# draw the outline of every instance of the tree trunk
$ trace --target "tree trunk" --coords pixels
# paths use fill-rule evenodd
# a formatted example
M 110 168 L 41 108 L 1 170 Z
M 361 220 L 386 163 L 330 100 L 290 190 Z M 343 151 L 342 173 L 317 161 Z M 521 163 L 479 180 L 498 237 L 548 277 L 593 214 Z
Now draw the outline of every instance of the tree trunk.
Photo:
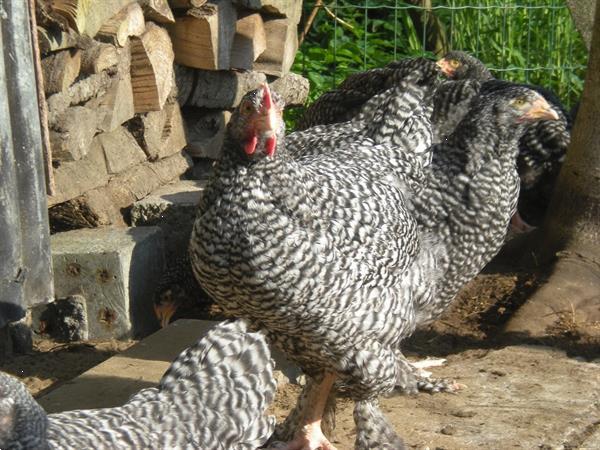
M 557 183 L 547 216 L 540 232 L 540 243 L 537 253 L 542 261 L 549 256 L 555 257 L 551 273 L 546 283 L 539 288 L 508 324 L 507 330 L 513 332 L 525 332 L 537 337 L 543 336 L 553 328 L 558 327 L 589 331 L 594 329 L 598 332 L 600 320 L 600 140 L 597 133 L 600 126 L 600 8 L 596 8 L 590 56 L 581 104 L 572 134 L 571 144 Z

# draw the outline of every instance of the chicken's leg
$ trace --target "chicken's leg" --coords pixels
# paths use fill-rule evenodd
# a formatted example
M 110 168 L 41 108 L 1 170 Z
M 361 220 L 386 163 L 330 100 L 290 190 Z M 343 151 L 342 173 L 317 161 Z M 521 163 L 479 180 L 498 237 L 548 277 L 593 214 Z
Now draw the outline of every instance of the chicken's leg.
M 307 395 L 306 401 L 306 405 L 302 412 L 302 418 L 300 424 L 300 429 L 297 431 L 293 440 L 286 443 L 275 443 L 269 448 L 281 450 L 337 450 L 324 435 L 321 429 L 321 422 L 329 394 L 336 378 L 335 374 L 326 373 L 320 383 L 316 384 Z

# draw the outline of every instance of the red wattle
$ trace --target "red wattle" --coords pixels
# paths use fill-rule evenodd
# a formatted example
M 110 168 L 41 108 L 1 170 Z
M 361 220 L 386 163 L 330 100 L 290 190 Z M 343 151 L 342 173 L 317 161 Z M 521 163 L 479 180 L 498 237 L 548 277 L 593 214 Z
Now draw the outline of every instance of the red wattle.
M 257 136 L 253 135 L 250 139 L 246 141 L 244 145 L 244 149 L 247 155 L 251 155 L 255 152 L 258 140 Z
M 276 146 L 276 136 L 272 136 L 267 138 L 265 143 L 266 151 L 267 156 L 271 157 L 274 155 Z

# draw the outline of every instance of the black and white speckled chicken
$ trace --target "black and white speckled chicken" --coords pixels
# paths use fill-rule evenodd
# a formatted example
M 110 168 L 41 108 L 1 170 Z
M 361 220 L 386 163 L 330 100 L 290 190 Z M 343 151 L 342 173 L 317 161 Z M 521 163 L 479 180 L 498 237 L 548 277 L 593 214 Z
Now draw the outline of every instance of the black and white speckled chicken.
M 532 228 L 527 222 L 538 225 L 549 203 L 556 178 L 570 142 L 570 132 L 572 121 L 558 98 L 549 90 L 539 86 L 524 84 L 522 86 L 534 90 L 544 97 L 558 114 L 559 120 L 542 120 L 528 125 L 519 143 L 518 169 L 521 182 L 521 193 L 518 210 L 510 224 L 515 231 L 526 231 Z M 432 120 L 435 142 L 440 142 L 453 131 L 460 120 L 466 115 L 472 101 L 477 98 L 480 92 L 489 92 L 503 85 L 504 81 L 496 80 L 479 60 L 463 52 L 451 52 L 437 62 L 442 71 L 450 79 L 439 86 L 436 91 Z
M 264 444 L 272 432 L 275 418 L 265 416 L 265 411 L 273 399 L 275 391 L 273 364 L 263 334 L 248 332 L 245 321 L 221 323 L 194 345 L 180 354 L 162 378 L 157 388 L 143 389 L 121 407 L 90 410 L 79 410 L 47 415 L 31 396 L 24 385 L 15 378 L 0 372 L 0 449 L 11 450 L 58 449 L 62 450 L 103 449 L 182 449 L 197 448 L 219 450 L 254 449 Z
M 330 389 L 342 389 L 354 399 L 358 449 L 403 448 L 403 444 L 378 408 L 377 398 L 413 374 L 399 358 L 400 342 L 414 331 L 415 327 L 439 315 L 464 283 L 471 279 L 500 248 L 519 191 L 515 167 L 517 138 L 524 122 L 556 115 L 536 93 L 516 86 L 486 97 L 464 123 L 462 134 L 434 151 L 431 174 L 420 193 L 411 192 L 410 185 L 427 176 L 413 166 L 414 155 L 403 160 L 402 155 L 367 138 L 344 142 L 344 146 L 292 156 L 286 147 L 281 107 L 265 86 L 246 95 L 229 123 L 222 157 L 205 192 L 193 230 L 190 253 L 196 278 L 225 310 L 251 320 L 310 377 L 302 398 L 292 415 L 298 419 L 294 437 L 283 449 L 335 449 L 320 430 L 320 423 Z
M 437 83 L 436 76 L 440 72 L 434 61 L 424 58 L 409 58 L 393 62 L 382 68 L 378 68 L 352 74 L 336 88 L 323 94 L 308 108 L 297 125 L 297 130 L 302 130 L 317 125 L 322 125 L 346 122 L 356 117 L 366 102 L 376 95 L 396 86 L 406 77 L 417 71 L 423 73 L 423 79 L 430 80 L 433 89 Z

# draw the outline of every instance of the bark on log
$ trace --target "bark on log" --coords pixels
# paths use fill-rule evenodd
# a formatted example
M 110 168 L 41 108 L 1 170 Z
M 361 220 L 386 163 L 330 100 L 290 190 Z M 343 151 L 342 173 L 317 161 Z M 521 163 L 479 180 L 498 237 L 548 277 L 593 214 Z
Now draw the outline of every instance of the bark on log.
M 96 110 L 81 106 L 72 106 L 57 119 L 50 132 L 50 140 L 53 151 L 52 156 L 53 160 L 63 162 L 80 160 L 85 157 L 90 149 L 96 130 L 99 119 L 98 114 Z
M 48 119 L 50 126 L 54 125 L 60 115 L 64 113 L 69 106 L 83 103 L 98 95 L 103 95 L 111 84 L 112 80 L 111 74 L 105 71 L 99 74 L 95 74 L 74 83 L 68 90 L 52 95 L 47 99 L 48 109 L 49 110 Z
M 44 83 L 44 91 L 47 96 L 56 93 L 64 91 L 69 88 L 78 76 L 80 72 L 81 62 L 81 52 L 75 48 L 71 50 L 66 50 L 55 53 L 47 57 L 42 60 L 42 67 Z
M 54 170 L 55 188 L 55 194 L 48 197 L 48 205 L 51 206 L 79 196 L 85 192 L 95 188 L 106 184 L 108 180 L 108 172 L 107 172 L 103 150 L 98 140 L 94 139 L 87 155 L 81 160 L 63 163 Z
M 266 81 L 265 74 L 258 72 L 243 72 L 229 71 L 219 72 L 203 70 L 197 70 L 195 74 L 195 83 L 192 94 L 188 99 L 186 104 L 190 106 L 202 107 L 216 109 L 230 109 L 236 107 L 245 93 L 256 88 Z
M 111 67 L 116 66 L 119 61 L 119 55 L 116 48 L 112 45 L 93 41 L 89 47 L 82 51 L 81 64 L 81 72 L 85 74 L 97 74 Z
M 253 10 L 259 10 L 264 13 L 281 16 L 288 18 L 294 25 L 298 24 L 301 17 L 302 9 L 302 2 L 295 0 L 234 0 L 235 3 L 245 8 Z
M 221 152 L 227 124 L 232 114 L 228 111 L 212 111 L 208 112 L 193 108 L 187 108 L 184 112 L 186 127 L 186 135 L 188 143 L 186 150 L 187 153 L 194 157 L 214 159 L 219 159 Z
M 169 3 L 172 9 L 183 9 L 198 8 L 204 5 L 207 1 L 208 0 L 169 0 Z
M 302 106 L 307 101 L 310 85 L 309 80 L 299 75 L 291 72 L 269 84 L 271 88 L 284 99 L 286 106 Z

